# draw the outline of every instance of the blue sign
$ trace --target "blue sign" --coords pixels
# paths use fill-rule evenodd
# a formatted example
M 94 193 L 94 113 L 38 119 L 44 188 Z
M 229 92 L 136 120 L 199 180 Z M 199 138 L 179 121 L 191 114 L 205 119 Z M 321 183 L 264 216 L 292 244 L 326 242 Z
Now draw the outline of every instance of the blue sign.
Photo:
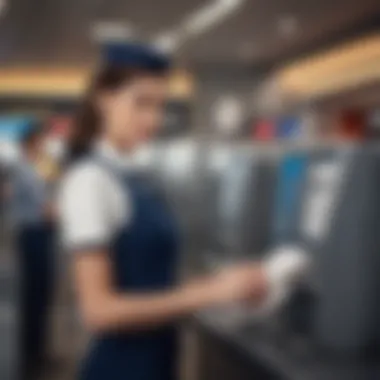
M 288 117 L 280 120 L 279 121 L 277 125 L 277 137 L 287 139 L 294 139 L 300 137 L 301 133 L 301 128 L 302 124 L 298 118 L 292 117 Z
M 274 217 L 274 239 L 276 243 L 280 243 L 291 242 L 297 238 L 298 223 L 302 206 L 303 190 L 306 178 L 307 170 L 307 157 L 303 154 L 294 154 L 285 157 L 279 167 L 276 195 Z
M 31 128 L 33 128 L 34 124 L 34 119 L 30 117 L 20 116 L 0 116 L 0 139 L 5 140 L 14 141 L 18 141 L 24 133 L 25 133 Z

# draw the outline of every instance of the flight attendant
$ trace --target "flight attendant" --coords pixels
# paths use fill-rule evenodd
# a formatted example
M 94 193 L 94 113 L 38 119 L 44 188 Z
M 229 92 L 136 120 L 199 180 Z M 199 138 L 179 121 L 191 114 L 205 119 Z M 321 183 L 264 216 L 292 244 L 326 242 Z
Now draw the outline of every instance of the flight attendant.
M 63 181 L 60 196 L 60 212 L 64 245 L 72 256 L 76 291 L 83 321 L 94 335 L 80 369 L 80 380 L 166 380 L 175 379 L 178 349 L 177 342 L 177 324 L 180 319 L 204 308 L 236 301 L 258 302 L 267 294 L 270 277 L 261 264 L 236 265 L 212 276 L 195 279 L 182 285 L 176 282 L 177 257 L 179 249 L 178 227 L 161 193 L 134 166 L 131 158 L 135 150 L 151 138 L 161 124 L 164 114 L 169 64 L 168 59 L 147 46 L 111 44 L 105 48 L 102 65 L 93 80 L 79 110 L 70 147 L 73 160 Z
M 20 330 L 21 378 L 26 379 L 31 379 L 37 376 L 42 367 L 46 352 L 46 337 L 48 321 L 49 307 L 51 300 L 53 288 L 54 246 L 54 214 L 50 196 L 45 178 L 38 170 L 38 164 L 44 153 L 45 133 L 37 125 L 33 125 L 21 138 L 21 156 L 19 161 L 12 170 L 11 181 L 11 216 L 14 224 L 15 240 L 19 260 L 18 261 L 20 272 Z

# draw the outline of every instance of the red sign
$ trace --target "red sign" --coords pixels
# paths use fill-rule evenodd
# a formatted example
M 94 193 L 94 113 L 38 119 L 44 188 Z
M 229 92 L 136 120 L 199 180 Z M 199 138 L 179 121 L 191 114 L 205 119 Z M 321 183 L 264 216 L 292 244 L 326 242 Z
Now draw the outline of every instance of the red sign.
M 71 131 L 72 127 L 72 117 L 64 115 L 65 116 L 55 116 L 50 119 L 48 123 L 49 131 L 50 129 L 50 134 L 54 137 L 60 138 L 64 140 L 68 137 Z

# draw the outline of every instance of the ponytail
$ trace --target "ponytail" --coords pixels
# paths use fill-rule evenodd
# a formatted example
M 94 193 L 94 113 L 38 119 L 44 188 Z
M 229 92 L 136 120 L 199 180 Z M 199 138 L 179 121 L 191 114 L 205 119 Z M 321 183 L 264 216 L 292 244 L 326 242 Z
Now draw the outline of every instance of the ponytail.
M 70 163 L 76 161 L 81 158 L 84 157 L 90 153 L 92 144 L 98 134 L 99 128 L 99 117 L 94 103 L 92 91 L 89 91 L 83 100 L 75 116 L 72 135 L 68 143 L 68 159 Z
M 70 163 L 86 156 L 91 152 L 92 146 L 100 131 L 100 127 L 101 117 L 97 108 L 96 102 L 96 98 L 100 92 L 104 91 L 113 90 L 122 85 L 131 78 L 131 71 L 124 67 L 107 66 L 101 69 L 93 78 L 92 83 L 82 101 L 76 114 L 73 127 L 73 132 L 68 144 L 68 159 Z

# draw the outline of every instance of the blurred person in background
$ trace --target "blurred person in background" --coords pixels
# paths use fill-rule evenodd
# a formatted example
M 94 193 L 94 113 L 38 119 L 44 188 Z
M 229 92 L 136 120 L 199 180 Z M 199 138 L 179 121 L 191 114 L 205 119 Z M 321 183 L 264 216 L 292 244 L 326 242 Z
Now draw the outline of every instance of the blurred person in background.
M 21 137 L 21 157 L 12 170 L 11 187 L 11 216 L 14 222 L 15 240 L 19 261 L 21 287 L 20 288 L 20 330 L 21 370 L 23 379 L 35 378 L 41 370 L 45 358 L 49 308 L 53 291 L 54 243 L 54 209 L 47 186 L 47 181 L 39 170 L 39 165 L 44 155 L 45 132 L 41 127 L 34 125 Z
M 147 179 L 140 175 L 132 164 L 132 154 L 154 136 L 164 117 L 169 64 L 167 58 L 145 46 L 113 44 L 106 48 L 105 61 L 91 84 L 78 115 L 69 149 L 74 160 L 64 178 L 60 195 L 60 212 L 64 245 L 73 257 L 76 293 L 84 322 L 94 336 L 84 361 L 80 367 L 80 379 L 85 380 L 168 380 L 176 378 L 178 347 L 178 320 L 203 308 L 241 300 L 259 302 L 267 292 L 267 276 L 261 264 L 236 265 L 212 276 L 194 280 L 183 285 L 177 284 L 176 273 L 179 248 L 178 226 L 162 196 Z
M 5 217 L 6 206 L 9 199 L 10 194 L 9 177 L 9 168 L 7 164 L 2 160 L 0 158 L 0 214 L 1 218 Z M 4 227 L 3 225 L 2 228 Z

